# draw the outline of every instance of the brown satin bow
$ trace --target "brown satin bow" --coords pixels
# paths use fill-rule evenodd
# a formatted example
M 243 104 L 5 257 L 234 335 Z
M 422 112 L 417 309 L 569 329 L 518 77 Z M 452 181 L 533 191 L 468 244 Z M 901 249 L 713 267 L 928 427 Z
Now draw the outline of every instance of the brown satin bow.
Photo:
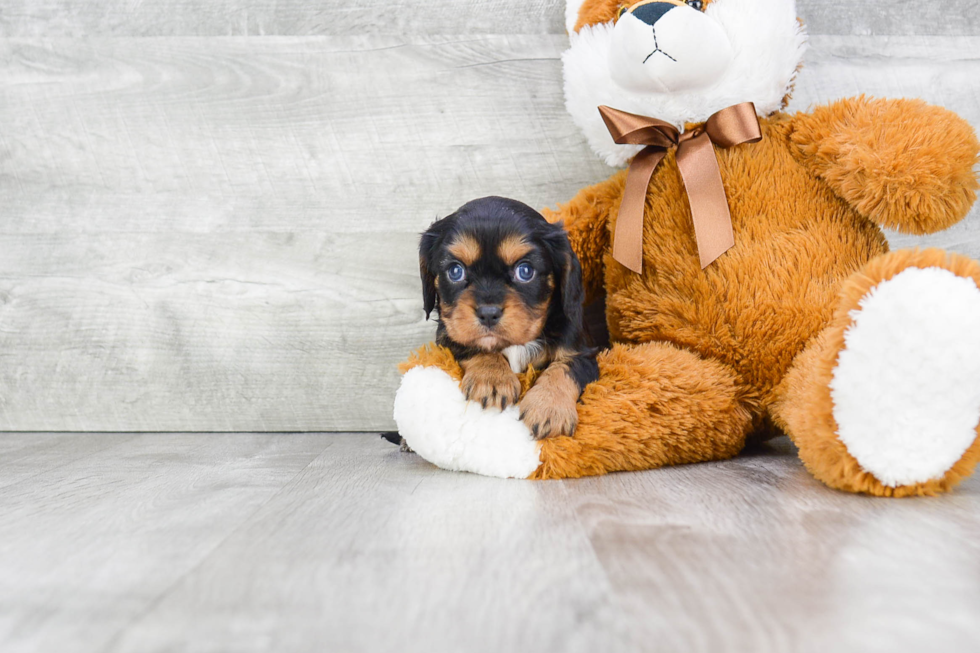
M 672 124 L 655 119 L 625 112 L 605 106 L 598 107 L 600 114 L 615 142 L 619 144 L 638 144 L 647 146 L 637 154 L 630 164 L 614 237 L 613 258 L 639 274 L 642 270 L 642 242 L 644 205 L 648 187 L 654 171 L 671 147 L 677 147 L 676 159 L 687 193 L 690 205 L 701 266 L 705 268 L 734 244 L 731 217 L 713 144 L 725 148 L 761 140 L 761 131 L 754 105 L 749 102 L 728 107 L 712 115 L 703 126 L 681 134 Z

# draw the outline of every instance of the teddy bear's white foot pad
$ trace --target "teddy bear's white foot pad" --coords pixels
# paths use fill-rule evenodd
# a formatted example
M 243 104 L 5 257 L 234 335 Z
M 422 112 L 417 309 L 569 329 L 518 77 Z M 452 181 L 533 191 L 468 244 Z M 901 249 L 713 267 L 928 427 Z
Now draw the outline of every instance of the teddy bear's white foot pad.
M 466 400 L 456 381 L 440 368 L 419 366 L 408 371 L 403 377 L 394 402 L 394 417 L 400 434 L 414 451 L 427 460 L 442 468 L 455 471 L 465 471 L 504 478 L 526 478 L 540 466 L 539 446 L 519 417 L 519 410 L 515 405 L 503 411 L 483 408 L 478 404 Z
M 940 268 L 910 268 L 877 285 L 851 314 L 853 323 L 846 332 L 830 386 L 839 438 L 862 468 L 874 475 L 883 485 L 893 487 L 941 478 L 973 443 L 980 418 L 980 291 L 974 281 Z

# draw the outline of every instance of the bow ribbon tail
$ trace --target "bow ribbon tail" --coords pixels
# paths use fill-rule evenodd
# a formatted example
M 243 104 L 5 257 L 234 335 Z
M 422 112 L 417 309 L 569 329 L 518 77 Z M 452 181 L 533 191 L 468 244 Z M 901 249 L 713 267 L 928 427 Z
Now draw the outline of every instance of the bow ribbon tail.
M 630 165 L 628 170 L 625 188 L 615 229 L 612 254 L 614 259 L 636 273 L 642 273 L 643 225 L 644 211 L 647 192 L 653 173 L 667 152 L 664 148 L 649 145 L 637 154 Z
M 647 191 L 654 171 L 669 148 L 677 146 L 676 160 L 688 196 L 701 267 L 706 267 L 734 245 L 732 221 L 714 147 L 728 148 L 761 140 L 761 128 L 753 103 L 747 102 L 725 108 L 711 115 L 701 129 L 680 134 L 677 128 L 667 122 L 603 106 L 599 106 L 599 113 L 615 143 L 620 144 L 646 145 L 630 165 L 615 231 L 613 258 L 638 274 L 642 271 L 643 216 Z
M 701 268 L 705 268 L 734 245 L 734 239 L 731 216 L 714 147 L 708 133 L 702 133 L 679 144 L 677 152 L 677 165 L 684 182 L 690 206 Z

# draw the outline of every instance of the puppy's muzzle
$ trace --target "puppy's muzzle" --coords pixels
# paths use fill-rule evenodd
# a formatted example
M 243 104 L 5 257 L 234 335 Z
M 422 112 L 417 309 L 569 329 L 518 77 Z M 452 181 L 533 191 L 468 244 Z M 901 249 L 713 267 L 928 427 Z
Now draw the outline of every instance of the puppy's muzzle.
M 501 307 L 492 305 L 484 305 L 476 308 L 476 315 L 481 324 L 488 329 L 491 329 L 495 327 L 502 317 L 503 311 Z

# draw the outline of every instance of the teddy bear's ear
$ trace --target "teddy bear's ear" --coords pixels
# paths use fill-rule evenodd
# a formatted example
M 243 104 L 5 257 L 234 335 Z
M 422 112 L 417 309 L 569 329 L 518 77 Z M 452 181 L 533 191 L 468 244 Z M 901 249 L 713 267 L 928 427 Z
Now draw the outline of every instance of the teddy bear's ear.
M 609 22 L 618 19 L 633 4 L 639 0 L 567 0 L 566 7 L 566 30 L 570 34 L 587 25 L 592 25 Z

